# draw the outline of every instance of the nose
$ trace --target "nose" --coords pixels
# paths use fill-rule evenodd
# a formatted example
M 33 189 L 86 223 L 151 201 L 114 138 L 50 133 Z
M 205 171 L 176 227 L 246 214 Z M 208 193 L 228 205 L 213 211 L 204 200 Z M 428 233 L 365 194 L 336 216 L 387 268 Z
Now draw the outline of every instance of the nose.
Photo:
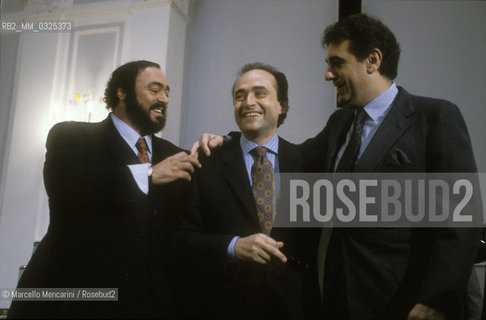
M 167 94 L 164 90 L 161 90 L 161 95 L 160 93 L 158 97 L 157 96 L 157 101 L 161 102 L 167 105 L 169 101 L 169 98 Z
M 335 79 L 335 75 L 331 70 L 327 69 L 325 75 L 325 80 L 330 81 Z
M 255 104 L 256 103 L 256 99 L 254 94 L 251 92 L 249 93 L 248 93 L 244 101 L 245 105 L 249 105 L 250 106 Z

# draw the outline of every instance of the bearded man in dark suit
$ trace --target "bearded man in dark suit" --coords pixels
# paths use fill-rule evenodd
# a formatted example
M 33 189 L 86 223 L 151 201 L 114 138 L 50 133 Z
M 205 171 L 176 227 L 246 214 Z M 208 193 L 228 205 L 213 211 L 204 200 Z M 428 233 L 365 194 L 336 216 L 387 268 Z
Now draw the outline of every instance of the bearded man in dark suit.
M 113 72 L 105 92 L 107 107 L 111 112 L 105 120 L 99 123 L 66 122 L 55 125 L 49 133 L 44 171 L 45 186 L 49 197 L 50 221 L 48 231 L 30 261 L 18 284 L 18 288 L 118 288 L 118 301 L 48 301 L 14 301 L 9 312 L 9 318 L 155 318 L 172 317 L 167 255 L 170 234 L 182 187 L 192 179 L 190 175 L 199 162 L 171 143 L 153 135 L 164 128 L 169 97 L 169 84 L 158 64 L 147 61 L 134 61 L 121 66 Z
M 339 109 L 331 116 L 322 132 L 316 137 L 305 142 L 301 147 L 313 171 L 328 172 L 404 173 L 423 172 L 458 173 L 475 172 L 476 168 L 470 140 L 464 120 L 457 106 L 447 101 L 413 95 L 393 82 L 397 74 L 400 49 L 394 35 L 380 20 L 359 13 L 325 28 L 322 43 L 327 50 L 327 63 L 326 80 L 332 81 L 336 89 Z M 332 233 L 327 253 L 323 293 L 324 313 L 327 318 L 350 319 L 463 319 L 467 282 L 473 266 L 480 239 L 480 229 L 452 228 L 417 229 L 403 228 L 335 228 Z
M 185 297 L 195 313 L 189 317 L 212 318 L 271 319 L 299 319 L 316 314 L 320 298 L 315 264 L 319 230 L 313 233 L 303 230 L 272 228 L 273 221 L 278 212 L 279 172 L 300 172 L 302 163 L 302 158 L 297 148 L 278 136 L 277 128 L 285 119 L 288 109 L 288 86 L 285 74 L 268 65 L 256 63 L 243 66 L 232 90 L 235 120 L 242 132 L 232 136 L 232 140 L 216 151 L 211 157 L 201 160 L 202 168 L 197 170 L 194 177 L 194 190 L 185 222 L 180 229 L 176 244 L 180 246 L 181 260 L 193 275 L 190 284 L 194 294 L 193 299 Z

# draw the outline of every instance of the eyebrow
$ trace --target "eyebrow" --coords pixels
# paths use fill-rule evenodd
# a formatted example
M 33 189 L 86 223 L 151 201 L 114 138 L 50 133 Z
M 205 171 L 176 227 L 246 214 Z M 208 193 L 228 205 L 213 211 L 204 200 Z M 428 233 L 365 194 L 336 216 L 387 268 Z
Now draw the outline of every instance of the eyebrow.
M 331 58 L 325 60 L 327 64 L 328 63 L 340 63 L 345 62 L 345 59 L 342 58 L 338 56 L 334 56 L 330 57 Z
M 238 90 L 234 92 L 234 96 L 235 95 L 239 93 L 247 91 L 243 89 L 238 89 Z
M 268 91 L 268 89 L 266 87 L 262 86 L 257 86 L 250 88 L 253 90 L 264 90 Z
M 259 90 L 264 90 L 268 91 L 268 89 L 264 86 L 255 86 L 250 88 L 250 91 Z M 235 94 L 242 92 L 244 92 L 248 91 L 248 90 L 241 88 L 236 91 L 235 90 Z
M 150 82 L 147 86 L 148 87 L 154 86 L 155 85 L 161 88 L 165 88 L 166 90 L 170 91 L 170 86 L 168 85 L 166 86 L 159 82 L 153 81 L 154 82 Z

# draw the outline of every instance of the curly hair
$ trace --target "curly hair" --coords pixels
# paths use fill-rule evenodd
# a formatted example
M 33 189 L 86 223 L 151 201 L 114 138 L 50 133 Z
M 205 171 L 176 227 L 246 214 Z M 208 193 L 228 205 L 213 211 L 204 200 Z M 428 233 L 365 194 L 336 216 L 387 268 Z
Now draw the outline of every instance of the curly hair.
M 110 78 L 107 83 L 104 95 L 105 95 L 104 99 L 106 103 L 106 107 L 109 111 L 115 109 L 119 101 L 117 90 L 120 89 L 129 97 L 135 97 L 135 83 L 137 75 L 148 67 L 155 67 L 160 69 L 160 65 L 150 61 L 141 60 L 129 62 L 119 67 L 112 73 Z
M 364 14 L 356 14 L 350 16 L 327 27 L 324 31 L 322 39 L 322 45 L 325 49 L 331 44 L 339 45 L 346 40 L 350 41 L 349 51 L 356 56 L 359 61 L 363 61 L 376 47 L 382 52 L 383 58 L 378 72 L 391 80 L 396 79 L 400 52 L 400 46 L 391 30 L 378 19 Z
M 288 82 L 286 77 L 284 73 L 280 71 L 276 68 L 270 65 L 257 62 L 254 63 L 250 63 L 243 66 L 238 73 L 238 77 L 235 81 L 233 85 L 231 94 L 234 95 L 234 90 L 236 83 L 241 76 L 246 73 L 252 70 L 262 70 L 272 74 L 276 81 L 277 88 L 277 98 L 283 108 L 283 112 L 279 115 L 277 124 L 277 128 L 282 124 L 286 118 L 289 107 L 288 98 Z

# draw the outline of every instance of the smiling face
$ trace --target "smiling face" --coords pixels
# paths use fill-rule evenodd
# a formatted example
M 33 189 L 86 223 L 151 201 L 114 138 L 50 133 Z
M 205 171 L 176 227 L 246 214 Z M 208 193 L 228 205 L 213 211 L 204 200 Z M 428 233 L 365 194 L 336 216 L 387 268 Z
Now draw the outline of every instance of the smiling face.
M 235 84 L 233 94 L 234 112 L 236 123 L 246 138 L 260 145 L 262 145 L 273 137 L 276 132 L 279 115 L 282 113 L 282 107 L 278 99 L 277 94 L 276 81 L 272 74 L 264 70 L 254 69 L 245 73 L 239 78 Z
M 142 135 L 150 133 L 156 133 L 164 128 L 166 121 L 166 112 L 169 101 L 169 88 L 167 80 L 163 72 L 159 69 L 155 67 L 149 67 L 138 73 L 136 78 L 134 91 L 136 97 L 127 97 L 127 105 L 126 112 L 130 117 L 134 125 L 138 128 Z
M 370 82 L 366 62 L 368 60 L 359 61 L 349 50 L 349 40 L 346 40 L 339 44 L 329 44 L 326 60 L 328 67 L 325 76 L 326 80 L 332 81 L 336 89 L 338 104 L 339 107 L 362 107 L 372 99 L 369 88 Z

